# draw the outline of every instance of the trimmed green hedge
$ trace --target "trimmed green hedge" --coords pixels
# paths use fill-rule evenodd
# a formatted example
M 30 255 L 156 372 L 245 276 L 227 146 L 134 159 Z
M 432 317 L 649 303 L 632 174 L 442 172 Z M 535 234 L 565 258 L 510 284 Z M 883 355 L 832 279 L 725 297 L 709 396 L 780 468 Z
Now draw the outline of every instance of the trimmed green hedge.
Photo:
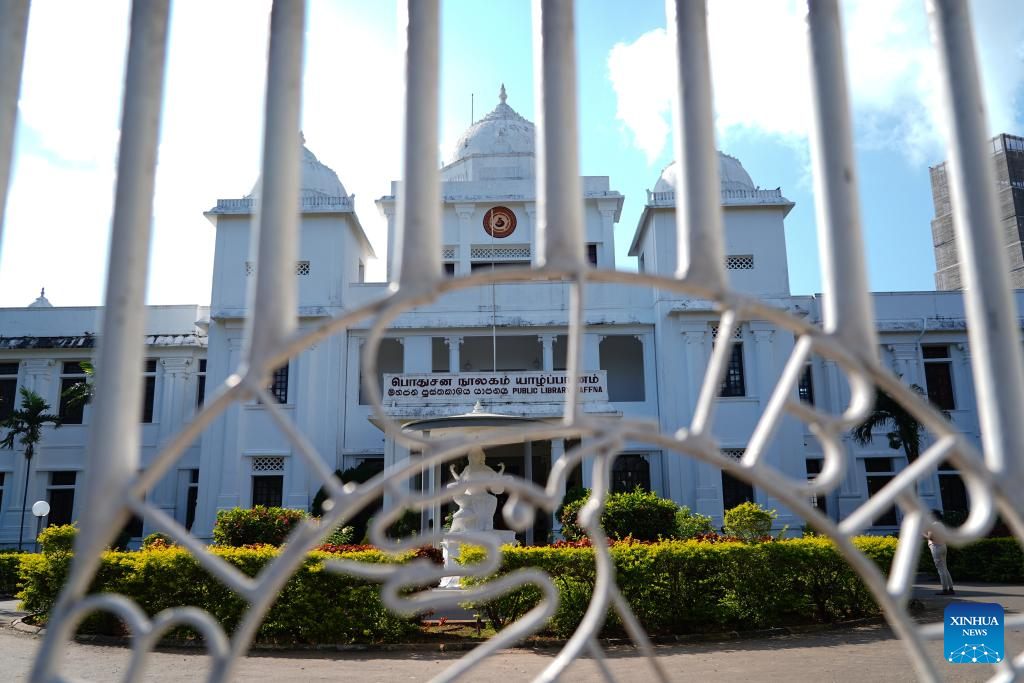
M 372 550 L 336 555 L 314 552 L 290 579 L 271 608 L 257 634 L 257 640 L 266 642 L 303 643 L 397 642 L 416 628 L 412 620 L 390 613 L 381 602 L 379 584 L 323 570 L 323 559 L 338 557 L 372 563 L 406 561 L 411 553 L 397 560 L 379 551 Z M 238 625 L 246 605 L 244 600 L 215 579 L 184 549 L 172 547 L 138 552 L 105 552 L 91 591 L 117 592 L 132 598 L 149 616 L 173 606 L 194 605 L 214 616 L 229 634 Z M 47 613 L 55 602 L 70 565 L 70 555 L 25 555 L 21 569 L 23 584 L 19 596 L 28 612 Z M 277 548 L 267 547 L 212 549 L 215 553 L 247 575 L 254 576 L 278 553 Z M 121 625 L 112 615 L 100 614 L 89 617 L 83 625 L 83 631 L 121 634 Z M 188 632 L 181 628 L 176 635 L 181 636 Z
M 611 547 L 619 587 L 646 631 L 653 634 L 676 634 L 734 629 L 752 629 L 810 622 L 828 622 L 877 614 L 879 610 L 867 589 L 829 540 L 813 538 L 756 544 L 675 541 L 652 544 L 618 544 Z M 504 547 L 499 575 L 532 565 L 552 575 L 560 594 L 560 603 L 549 630 L 559 637 L 568 637 L 580 623 L 594 590 L 595 572 L 592 548 L 532 548 Z M 525 587 L 478 606 L 497 628 L 517 619 L 539 602 L 540 592 L 534 587 Z M 895 538 L 866 537 L 854 539 L 857 546 L 886 572 L 896 549 Z M 462 561 L 475 562 L 483 558 L 483 549 L 464 546 Z M 605 631 L 611 633 L 622 631 L 617 617 L 610 612 Z
M 959 582 L 972 581 L 999 583 L 1017 583 L 1024 582 L 1024 552 L 1016 540 L 1012 538 L 982 538 L 961 548 L 949 547 L 947 551 L 947 565 L 955 585 Z M 918 568 L 920 572 L 936 576 L 935 567 L 926 542 L 923 546 Z
M 283 545 L 294 528 L 300 524 L 308 515 L 302 510 L 278 507 L 267 507 L 258 505 L 250 509 L 237 507 L 231 509 L 218 511 L 213 529 L 213 541 L 217 546 L 235 547 L 260 544 L 279 546 Z
M 6 552 L 0 554 L 0 596 L 11 596 L 16 593 L 20 572 L 20 560 L 24 555 L 20 553 Z

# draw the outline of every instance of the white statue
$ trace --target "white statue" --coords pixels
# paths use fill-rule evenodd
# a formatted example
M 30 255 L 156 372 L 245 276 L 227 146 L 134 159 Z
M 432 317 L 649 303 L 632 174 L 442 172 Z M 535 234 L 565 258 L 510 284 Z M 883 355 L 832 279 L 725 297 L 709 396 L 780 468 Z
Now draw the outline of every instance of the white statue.
M 460 490 L 452 497 L 459 507 L 453 518 L 450 532 L 483 531 L 493 531 L 493 519 L 497 506 L 496 494 L 504 493 L 504 487 L 499 484 L 481 484 L 473 483 L 504 474 L 505 464 L 500 464 L 497 472 L 485 463 L 485 454 L 481 448 L 475 447 L 468 454 L 469 465 L 460 473 L 456 471 L 454 465 L 450 465 L 450 470 L 455 480 L 447 485 L 450 488 L 454 487 Z

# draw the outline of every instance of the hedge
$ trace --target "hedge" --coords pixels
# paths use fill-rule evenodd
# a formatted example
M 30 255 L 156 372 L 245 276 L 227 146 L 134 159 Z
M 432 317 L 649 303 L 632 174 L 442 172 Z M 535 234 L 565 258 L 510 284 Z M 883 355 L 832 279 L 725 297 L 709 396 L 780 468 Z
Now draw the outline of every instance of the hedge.
M 615 544 L 611 548 L 619 588 L 646 630 L 652 634 L 677 634 L 736 629 L 753 629 L 811 622 L 828 622 L 878 614 L 878 609 L 869 591 L 828 539 L 810 538 L 757 544 L 672 541 L 653 544 Z M 560 604 L 549 625 L 554 636 L 567 637 L 576 630 L 593 595 L 595 582 L 593 549 L 584 547 L 526 548 L 505 546 L 499 575 L 527 566 L 539 567 L 553 577 L 560 595 Z M 519 618 L 541 598 L 537 588 L 525 587 L 509 593 L 496 600 L 476 605 L 498 628 Z M 886 572 L 896 549 L 896 538 L 859 537 L 855 545 Z M 461 559 L 469 564 L 481 560 L 485 551 L 481 548 L 464 546 Z M 605 627 L 606 634 L 619 633 L 622 625 L 611 611 Z M 480 579 L 469 579 L 466 583 L 479 583 Z
M 287 583 L 268 613 L 255 638 L 262 642 L 307 643 L 393 642 L 400 640 L 415 629 L 413 620 L 390 613 L 381 602 L 379 584 L 323 570 L 323 560 L 340 555 L 314 551 Z M 131 597 L 149 616 L 173 606 L 194 605 L 208 612 L 221 623 L 227 633 L 231 633 L 241 620 L 246 604 L 243 599 L 214 578 L 184 549 L 172 547 L 136 552 L 105 552 L 90 592 L 116 592 Z M 22 590 L 18 595 L 27 611 L 46 614 L 54 605 L 70 565 L 71 555 L 49 555 L 22 555 Z M 276 548 L 264 546 L 252 548 L 217 548 L 212 551 L 247 575 L 254 576 L 279 553 Z M 123 632 L 120 624 L 112 615 L 100 614 L 87 618 L 82 631 L 115 634 Z M 404 561 L 411 553 L 397 559 L 375 550 L 340 554 L 347 559 L 373 563 Z M 174 634 L 180 637 L 189 632 L 181 629 Z
M 20 567 L 20 561 L 24 554 L 11 552 L 0 552 L 0 596 L 13 596 L 16 592 L 19 579 Z
M 998 583 L 1017 583 L 1024 582 L 1024 551 L 1016 540 L 1012 538 L 985 538 L 974 541 L 963 547 L 949 547 L 947 551 L 947 565 L 955 585 L 960 582 L 971 581 Z M 918 568 L 920 572 L 937 576 L 932 558 L 926 543 L 924 542 Z

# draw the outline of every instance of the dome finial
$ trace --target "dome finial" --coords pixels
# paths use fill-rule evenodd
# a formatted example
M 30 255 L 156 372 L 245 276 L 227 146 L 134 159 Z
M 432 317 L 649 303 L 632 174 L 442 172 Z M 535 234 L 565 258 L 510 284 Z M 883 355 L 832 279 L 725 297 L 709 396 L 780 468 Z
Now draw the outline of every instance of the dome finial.
M 499 96 L 499 100 L 501 104 L 505 104 L 507 97 L 506 90 L 503 82 L 501 85 Z
M 45 288 L 41 288 L 40 295 L 35 301 L 29 304 L 28 308 L 53 308 L 52 304 L 45 298 Z

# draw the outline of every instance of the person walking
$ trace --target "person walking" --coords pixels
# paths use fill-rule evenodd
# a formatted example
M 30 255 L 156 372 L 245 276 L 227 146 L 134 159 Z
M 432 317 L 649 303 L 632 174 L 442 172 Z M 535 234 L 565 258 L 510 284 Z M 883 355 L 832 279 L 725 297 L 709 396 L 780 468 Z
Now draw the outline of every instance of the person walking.
M 938 595 L 955 595 L 955 591 L 953 587 L 953 581 L 947 567 L 947 546 L 937 538 L 933 531 L 938 522 L 934 521 L 929 529 L 923 534 L 927 541 L 939 578 L 943 590 L 935 593 Z M 933 513 L 937 519 L 941 518 L 941 513 L 933 509 Z

